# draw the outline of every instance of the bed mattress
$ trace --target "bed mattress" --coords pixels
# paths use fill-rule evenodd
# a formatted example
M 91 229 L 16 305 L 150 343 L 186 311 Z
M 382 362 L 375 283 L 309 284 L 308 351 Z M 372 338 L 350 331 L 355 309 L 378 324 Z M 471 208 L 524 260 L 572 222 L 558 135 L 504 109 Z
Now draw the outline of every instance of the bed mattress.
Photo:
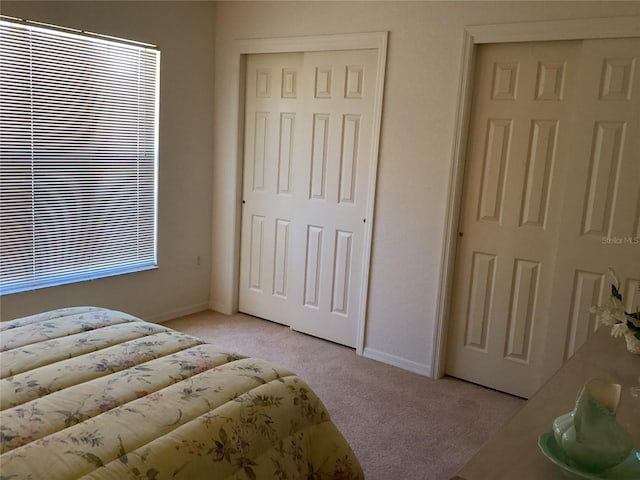
M 224 351 L 197 338 L 123 313 L 95 307 L 72 307 L 0 323 L 0 448 L 0 478 L 5 479 L 149 479 L 363 479 L 363 472 L 351 448 L 331 420 L 323 404 L 305 382 L 291 372 L 262 360 Z

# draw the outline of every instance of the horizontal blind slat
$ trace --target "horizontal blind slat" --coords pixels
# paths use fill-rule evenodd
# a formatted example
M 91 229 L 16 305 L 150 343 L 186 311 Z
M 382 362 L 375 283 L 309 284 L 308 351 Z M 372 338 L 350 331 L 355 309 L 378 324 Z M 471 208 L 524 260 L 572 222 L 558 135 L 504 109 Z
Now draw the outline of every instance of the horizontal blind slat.
M 0 27 L 0 293 L 8 293 L 155 267 L 156 259 L 157 137 L 159 52 L 127 44 L 3 21 Z

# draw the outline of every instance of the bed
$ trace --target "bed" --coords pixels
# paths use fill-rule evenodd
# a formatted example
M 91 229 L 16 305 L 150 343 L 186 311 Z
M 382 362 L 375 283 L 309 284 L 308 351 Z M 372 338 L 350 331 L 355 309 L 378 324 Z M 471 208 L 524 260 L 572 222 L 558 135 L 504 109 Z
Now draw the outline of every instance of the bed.
M 358 479 L 364 477 L 356 456 L 330 418 L 324 405 L 303 380 L 289 371 L 262 360 L 226 352 L 195 337 L 115 311 L 94 307 L 72 307 L 0 323 L 0 447 L 0 479 L 23 479 L 141 479 L 150 480 L 173 479 Z

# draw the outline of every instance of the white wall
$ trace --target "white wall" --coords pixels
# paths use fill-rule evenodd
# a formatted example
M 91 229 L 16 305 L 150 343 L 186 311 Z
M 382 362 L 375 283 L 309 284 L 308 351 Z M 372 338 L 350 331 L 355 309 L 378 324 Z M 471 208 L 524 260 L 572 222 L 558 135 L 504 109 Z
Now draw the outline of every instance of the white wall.
M 377 358 L 428 374 L 431 367 L 447 202 L 453 151 L 453 135 L 461 62 L 463 30 L 465 26 L 545 20 L 634 15 L 640 14 L 640 2 L 233 2 L 221 2 L 216 5 L 215 110 L 215 145 L 214 166 L 211 307 L 228 313 L 235 307 L 233 274 L 237 259 L 237 220 L 239 164 L 237 158 L 237 86 L 230 69 L 234 68 L 233 39 L 380 31 L 390 31 L 379 164 L 365 351 Z
M 93 281 L 4 296 L 0 298 L 1 319 L 7 319 L 69 305 L 96 305 L 123 310 L 150 320 L 162 320 L 186 312 L 205 309 L 209 300 L 211 232 L 211 177 L 213 150 L 213 63 L 215 5 L 211 2 L 15 2 L 3 0 L 0 6 L 2 14 L 112 35 L 158 45 L 161 51 L 161 74 L 159 180 L 159 269 Z M 196 258 L 199 254 L 202 266 L 196 268 Z

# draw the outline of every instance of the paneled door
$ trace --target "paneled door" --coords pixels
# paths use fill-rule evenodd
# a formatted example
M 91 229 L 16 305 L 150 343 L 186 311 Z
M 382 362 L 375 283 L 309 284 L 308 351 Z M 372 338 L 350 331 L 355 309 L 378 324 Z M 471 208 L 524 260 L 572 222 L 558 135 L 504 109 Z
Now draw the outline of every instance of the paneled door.
M 352 347 L 356 345 L 358 319 L 362 309 L 365 259 L 365 229 L 371 194 L 371 173 L 375 166 L 372 149 L 377 68 L 377 54 L 375 50 L 312 52 L 296 55 L 271 54 L 248 56 L 247 72 L 242 240 L 241 252 L 240 311 L 288 325 L 294 329 Z
M 636 40 L 597 41 L 488 45 L 479 47 L 470 125 L 467 160 L 453 290 L 446 370 L 448 374 L 528 398 L 584 341 L 595 324 L 588 307 L 604 300 L 609 291 L 605 274 L 609 265 L 617 266 L 630 292 L 639 272 L 630 271 L 640 258 L 637 232 L 640 209 L 640 163 L 638 159 L 638 88 L 633 69 L 640 51 Z M 626 237 L 628 245 L 620 249 L 605 246 L 615 236 Z
M 462 208 L 454 280 L 446 370 L 447 374 L 526 397 L 535 391 L 538 380 L 537 364 L 541 361 L 552 279 L 552 271 L 561 213 L 557 206 L 562 204 L 563 159 L 570 153 L 570 144 L 561 137 L 570 122 L 569 96 L 575 91 L 569 86 L 576 81 L 573 67 L 579 51 L 579 41 L 561 43 L 485 45 L 479 47 L 470 126 Z
M 253 55 L 248 57 L 246 73 L 244 157 L 239 305 L 240 311 L 290 326 L 292 274 L 291 242 L 296 198 L 294 194 L 293 179 L 299 168 L 295 163 L 295 147 L 299 129 L 299 83 L 303 57 L 302 53 Z
M 595 316 L 589 313 L 590 306 L 605 300 L 610 293 L 611 278 L 607 273 L 608 267 L 614 267 L 621 281 L 621 291 L 628 312 L 640 308 L 640 71 L 640 38 L 627 39 L 588 40 L 583 42 L 579 60 L 580 94 L 581 104 L 570 127 L 572 154 L 569 158 L 569 175 L 567 179 L 555 270 L 551 308 L 554 313 L 554 322 L 550 324 L 546 345 L 545 366 L 550 375 L 580 347 L 597 328 Z

